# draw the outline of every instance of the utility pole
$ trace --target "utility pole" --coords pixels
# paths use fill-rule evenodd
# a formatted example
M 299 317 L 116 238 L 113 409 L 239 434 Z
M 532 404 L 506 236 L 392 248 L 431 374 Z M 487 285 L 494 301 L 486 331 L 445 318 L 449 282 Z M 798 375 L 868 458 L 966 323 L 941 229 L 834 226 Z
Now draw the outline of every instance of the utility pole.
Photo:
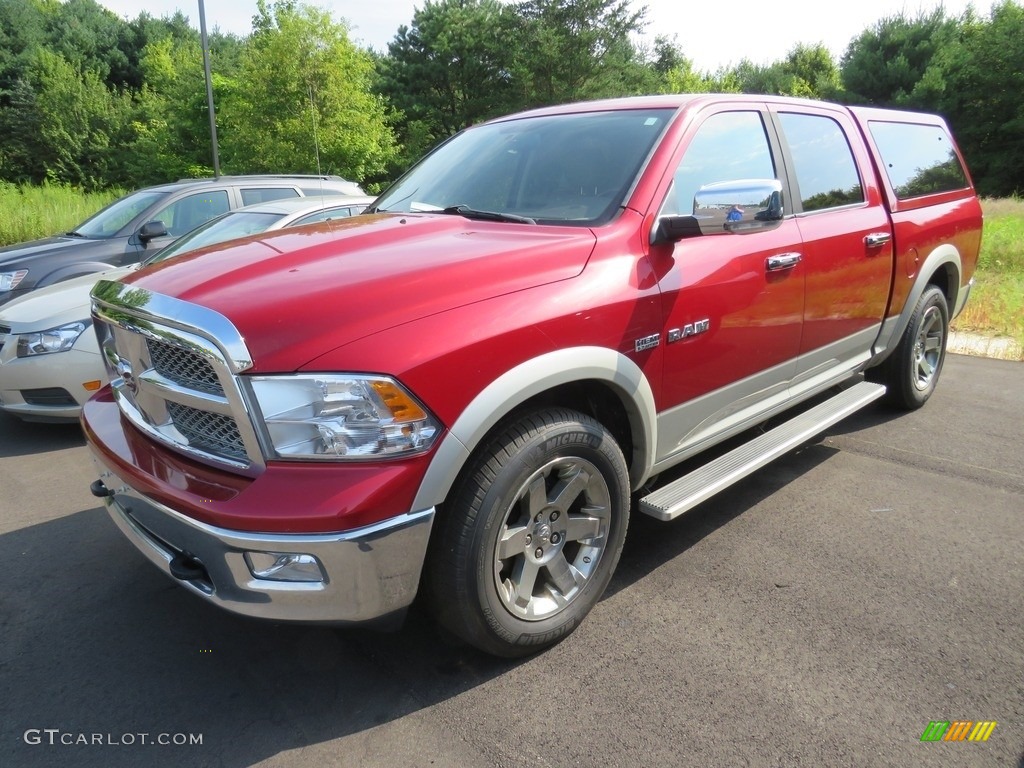
M 204 0 L 198 0 L 202 50 L 204 66 L 212 147 L 213 168 L 215 177 L 220 177 L 219 156 L 213 95 L 205 15 Z

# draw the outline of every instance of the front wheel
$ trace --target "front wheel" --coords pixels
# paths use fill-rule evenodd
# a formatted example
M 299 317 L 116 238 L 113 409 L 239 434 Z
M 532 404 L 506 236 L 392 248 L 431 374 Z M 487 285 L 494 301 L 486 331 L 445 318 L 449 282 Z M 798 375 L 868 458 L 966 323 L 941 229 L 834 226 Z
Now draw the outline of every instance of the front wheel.
M 878 368 L 871 372 L 873 378 L 887 385 L 886 400 L 893 406 L 908 410 L 920 408 L 932 396 L 944 363 L 949 325 L 949 310 L 945 294 L 937 286 L 929 286 L 919 299 L 909 323 L 895 351 Z
M 525 416 L 510 425 L 480 450 L 442 510 L 433 539 L 426 581 L 432 608 L 439 622 L 461 639 L 489 653 L 509 657 L 525 655 L 561 640 L 580 623 L 603 593 L 617 564 L 628 524 L 629 485 L 625 460 L 613 437 L 599 422 L 585 415 L 564 409 L 547 409 Z

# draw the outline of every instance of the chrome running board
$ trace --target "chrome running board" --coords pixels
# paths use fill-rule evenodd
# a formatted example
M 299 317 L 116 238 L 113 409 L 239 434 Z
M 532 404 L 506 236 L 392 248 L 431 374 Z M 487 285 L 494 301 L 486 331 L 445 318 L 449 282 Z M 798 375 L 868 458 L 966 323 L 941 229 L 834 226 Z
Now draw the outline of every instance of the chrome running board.
M 671 520 L 688 511 L 730 485 L 752 473 L 860 409 L 883 396 L 886 390 L 884 385 L 867 382 L 861 382 L 843 391 L 820 404 L 640 499 L 640 511 L 661 520 Z

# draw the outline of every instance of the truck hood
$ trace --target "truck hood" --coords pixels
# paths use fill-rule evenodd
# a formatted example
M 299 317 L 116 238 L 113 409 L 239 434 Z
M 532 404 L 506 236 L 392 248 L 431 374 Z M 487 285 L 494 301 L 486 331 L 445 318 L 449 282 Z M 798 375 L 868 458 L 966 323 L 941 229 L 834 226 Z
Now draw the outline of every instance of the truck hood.
M 119 280 L 138 268 L 134 265 L 81 276 L 32 291 L 0 307 L 0 323 L 24 332 L 45 330 L 70 322 L 88 319 L 90 315 L 90 292 L 99 279 Z
M 576 276 L 582 271 L 597 239 L 589 228 L 470 221 L 460 216 L 432 214 L 375 214 L 263 234 L 214 246 L 136 271 L 123 282 L 214 309 L 229 319 L 243 336 L 259 372 L 290 372 L 339 346 L 398 325 L 474 302 Z

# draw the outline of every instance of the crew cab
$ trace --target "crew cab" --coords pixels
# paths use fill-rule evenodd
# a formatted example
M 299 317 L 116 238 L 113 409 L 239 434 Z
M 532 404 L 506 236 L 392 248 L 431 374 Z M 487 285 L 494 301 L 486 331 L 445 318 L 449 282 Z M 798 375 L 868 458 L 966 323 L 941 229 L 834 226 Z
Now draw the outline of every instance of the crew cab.
M 674 95 L 564 105 L 505 117 L 465 130 L 440 145 L 376 200 L 367 213 L 333 228 L 283 231 L 147 268 L 93 290 L 93 320 L 112 383 L 87 402 L 81 419 L 100 474 L 92 488 L 121 530 L 149 560 L 197 595 L 235 613 L 278 621 L 393 624 L 419 595 L 443 627 L 486 652 L 509 657 L 530 653 L 565 638 L 597 603 L 618 562 L 632 510 L 669 521 L 879 397 L 902 409 L 919 408 L 931 397 L 942 370 L 949 321 L 967 301 L 980 246 L 982 215 L 970 178 L 945 122 L 937 116 L 764 96 Z M 666 470 L 690 459 L 697 467 L 666 482 Z

